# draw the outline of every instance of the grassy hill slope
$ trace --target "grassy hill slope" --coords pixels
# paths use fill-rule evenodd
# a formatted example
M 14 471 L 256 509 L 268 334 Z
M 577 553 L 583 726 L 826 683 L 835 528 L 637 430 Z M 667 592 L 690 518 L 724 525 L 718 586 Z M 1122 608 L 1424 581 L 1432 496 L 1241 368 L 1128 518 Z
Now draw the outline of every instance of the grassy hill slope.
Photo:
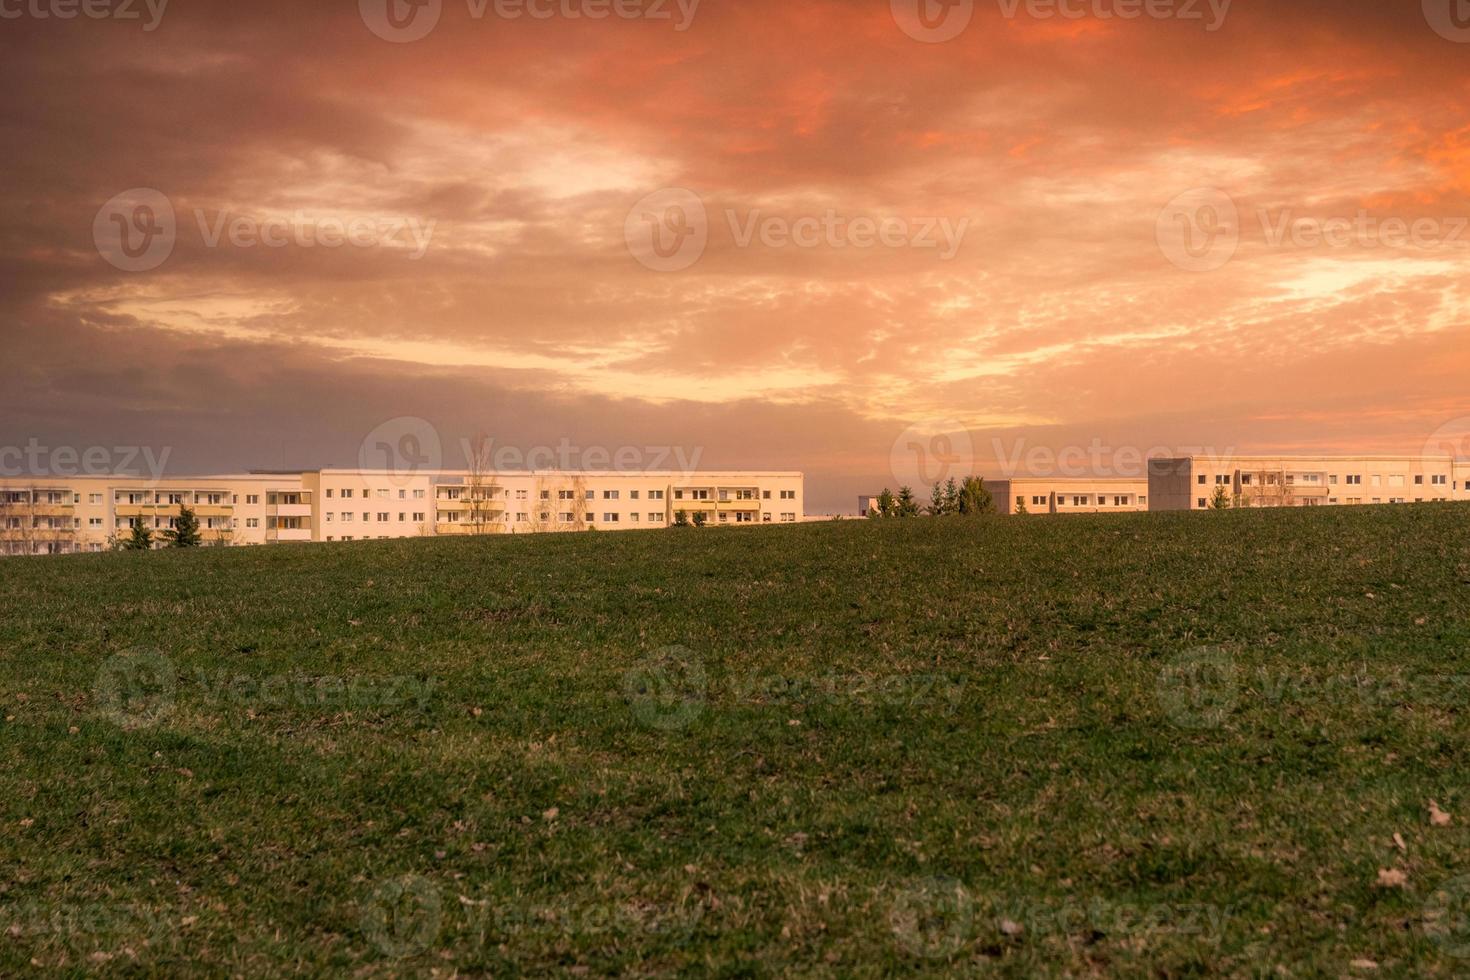
M 0 561 L 0 974 L 34 969 L 264 973 L 463 974 L 546 971 L 843 976 L 980 967 L 995 975 L 1325 973 L 1454 975 L 1470 968 L 1470 508 L 1413 507 L 967 521 L 855 522 L 797 527 L 424 541 Z

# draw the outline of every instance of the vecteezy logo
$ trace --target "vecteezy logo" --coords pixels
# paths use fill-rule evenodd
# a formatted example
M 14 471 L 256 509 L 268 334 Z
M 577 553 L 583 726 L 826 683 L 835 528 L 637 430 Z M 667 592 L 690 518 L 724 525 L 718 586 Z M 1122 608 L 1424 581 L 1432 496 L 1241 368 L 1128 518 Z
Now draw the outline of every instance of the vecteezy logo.
M 379 883 L 369 896 L 362 910 L 361 923 L 362 931 L 383 955 L 394 958 L 409 957 L 426 951 L 438 937 L 442 924 L 443 906 L 439 888 L 432 881 L 416 875 L 406 875 Z
M 891 472 L 899 487 L 921 488 L 947 482 L 951 478 L 960 479 L 973 474 L 975 462 L 973 443 L 969 432 L 961 423 L 951 420 L 911 425 L 893 443 L 890 460 Z
M 1239 211 L 1234 201 L 1228 194 L 1215 188 L 1198 188 L 1181 194 L 1167 204 L 1158 217 L 1156 227 L 1156 240 L 1163 254 L 1174 265 L 1187 271 L 1208 272 L 1222 268 L 1233 258 L 1239 246 L 1240 234 Z
M 426 420 L 416 417 L 398 417 L 379 425 L 361 443 L 359 454 L 359 469 L 371 471 L 387 471 L 391 481 L 399 485 L 405 485 L 421 474 L 437 472 L 442 466 L 442 444 L 436 428 Z
M 900 891 L 894 898 L 889 915 L 890 926 L 902 946 L 913 956 L 928 959 L 947 959 L 958 953 L 974 936 L 975 903 L 967 888 L 959 881 L 949 878 L 931 878 L 919 882 Z
M 1427 440 L 1422 453 L 1427 460 L 1450 455 L 1456 463 L 1470 464 L 1470 416 L 1466 416 L 1448 422 L 1438 428 Z
M 1470 0 L 1423 0 L 1423 9 L 1426 19 L 1431 27 L 1444 38 L 1459 43 L 1470 43 Z
M 360 16 L 370 31 L 384 40 L 395 43 L 409 43 L 423 39 L 438 25 L 442 12 L 442 0 L 359 0 Z
M 644 663 L 625 672 L 623 683 L 623 693 L 637 720 L 645 726 L 665 730 L 681 729 L 690 724 L 703 712 L 708 695 L 708 678 L 703 666 L 689 649 L 680 646 L 670 646 L 657 651 Z
M 158 268 L 170 257 L 176 244 L 177 224 L 173 205 L 166 195 L 152 188 L 134 188 L 117 195 L 104 204 L 94 217 L 93 240 L 100 255 L 116 268 L 128 272 L 145 272 Z
M 681 188 L 666 188 L 645 196 L 630 210 L 625 221 L 625 240 L 630 253 L 644 266 L 655 271 L 674 272 L 687 269 L 700 259 L 706 249 L 709 234 L 708 215 L 702 200 L 691 191 Z
M 93 689 L 94 701 L 107 717 L 122 728 L 129 730 L 154 726 L 164 720 L 174 709 L 177 684 L 175 665 L 171 659 L 155 650 L 126 652 L 110 657 L 103 663 L 94 680 Z
M 1222 647 L 1200 647 L 1185 652 L 1172 659 L 1160 673 L 1156 691 L 1158 702 L 1175 726 L 1186 729 L 1206 729 L 1218 727 L 1236 706 L 1238 699 L 1237 669 L 1232 655 Z
M 913 39 L 926 43 L 942 43 L 953 39 L 961 34 L 971 22 L 974 12 L 974 0 L 891 0 L 891 13 L 898 26 Z

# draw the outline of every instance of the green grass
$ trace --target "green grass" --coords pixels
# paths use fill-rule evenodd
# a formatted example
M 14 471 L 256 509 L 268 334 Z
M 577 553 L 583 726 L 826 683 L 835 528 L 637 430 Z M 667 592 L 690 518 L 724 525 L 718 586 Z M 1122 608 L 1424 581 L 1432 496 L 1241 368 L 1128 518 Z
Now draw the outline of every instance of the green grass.
M 0 561 L 0 972 L 428 975 L 583 973 L 835 976 L 970 972 L 994 975 L 1371 975 L 1449 976 L 1470 971 L 1470 568 L 1470 508 L 1420 507 L 837 524 L 796 527 L 401 542 Z M 1430 799 L 1454 819 L 1431 827 Z

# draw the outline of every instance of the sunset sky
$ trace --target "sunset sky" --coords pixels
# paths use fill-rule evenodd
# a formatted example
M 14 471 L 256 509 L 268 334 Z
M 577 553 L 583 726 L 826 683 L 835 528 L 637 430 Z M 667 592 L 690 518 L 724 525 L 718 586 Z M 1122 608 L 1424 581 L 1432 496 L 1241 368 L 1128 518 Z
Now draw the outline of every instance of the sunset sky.
M 4 0 L 1 27 L 0 333 L 6 342 L 0 444 L 169 447 L 173 472 L 356 464 L 364 437 L 397 416 L 429 420 L 455 466 L 455 442 L 481 429 L 506 445 L 681 446 L 707 466 L 806 470 L 811 511 L 852 510 L 855 495 L 894 482 L 894 444 L 906 430 L 968 430 L 977 470 L 996 474 L 994 446 L 1086 446 L 1411 452 L 1470 412 L 1470 27 L 1450 0 L 1309 0 L 1160 4 L 1188 17 L 1113 17 L 1128 1 L 1075 3 L 1079 17 L 1045 16 L 1055 5 L 978 0 L 914 17 L 902 1 L 621 1 L 640 17 L 586 17 L 612 0 L 554 0 L 538 18 L 458 0 L 386 13 L 383 0 L 175 1 L 138 19 L 38 16 L 49 0 Z M 106 245 L 110 200 L 137 188 L 157 192 L 175 212 L 175 241 L 157 267 L 135 271 Z M 278 248 L 249 237 L 284 220 L 316 231 L 355 221 L 364 243 L 330 247 L 293 229 Z M 704 247 L 663 259 L 638 238 L 659 228 L 672 239 Z

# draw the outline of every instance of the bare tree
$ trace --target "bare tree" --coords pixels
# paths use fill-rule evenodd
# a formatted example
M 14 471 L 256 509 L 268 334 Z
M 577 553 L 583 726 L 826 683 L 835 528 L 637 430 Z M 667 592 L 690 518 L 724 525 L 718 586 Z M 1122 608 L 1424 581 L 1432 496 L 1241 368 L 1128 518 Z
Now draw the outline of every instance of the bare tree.
M 482 432 L 476 435 L 474 443 L 466 446 L 468 470 L 467 499 L 467 524 L 471 534 L 503 533 L 504 529 L 504 508 L 496 508 L 495 503 L 502 490 L 497 480 L 493 464 L 492 442 L 486 434 Z

